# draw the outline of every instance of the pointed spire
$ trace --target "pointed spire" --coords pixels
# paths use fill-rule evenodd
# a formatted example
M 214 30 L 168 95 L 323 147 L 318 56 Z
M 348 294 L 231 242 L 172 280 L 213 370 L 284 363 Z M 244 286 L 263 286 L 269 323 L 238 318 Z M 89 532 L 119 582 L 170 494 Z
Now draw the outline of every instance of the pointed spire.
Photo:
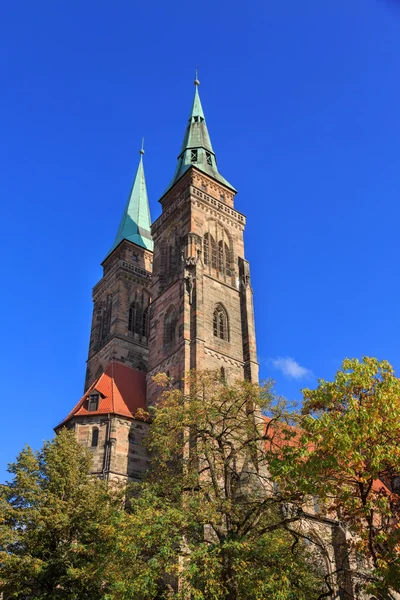
M 183 174 L 192 166 L 204 172 L 226 186 L 236 191 L 233 187 L 218 171 L 216 158 L 209 135 L 204 113 L 201 102 L 198 89 L 200 84 L 198 77 L 198 71 L 196 68 L 196 75 L 194 83 L 195 87 L 195 93 L 193 103 L 180 153 L 178 157 L 178 162 L 174 176 L 164 193 L 166 193 Z
M 132 188 L 113 245 L 107 256 L 125 239 L 153 252 L 153 242 L 151 236 L 151 220 L 147 192 L 143 163 L 144 147 L 144 139 L 143 137 L 140 152 L 140 160 Z

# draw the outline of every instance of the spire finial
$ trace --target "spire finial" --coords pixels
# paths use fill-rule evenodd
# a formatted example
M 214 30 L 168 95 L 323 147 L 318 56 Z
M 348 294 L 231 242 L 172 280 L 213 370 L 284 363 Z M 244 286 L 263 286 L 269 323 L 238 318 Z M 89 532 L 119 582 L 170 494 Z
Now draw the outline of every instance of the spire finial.
M 142 139 L 141 149 L 140 150 L 140 154 L 143 155 L 145 154 L 144 147 L 144 136 Z
M 194 84 L 196 87 L 200 85 L 200 82 L 198 78 L 198 67 L 197 65 L 196 70 L 195 79 Z

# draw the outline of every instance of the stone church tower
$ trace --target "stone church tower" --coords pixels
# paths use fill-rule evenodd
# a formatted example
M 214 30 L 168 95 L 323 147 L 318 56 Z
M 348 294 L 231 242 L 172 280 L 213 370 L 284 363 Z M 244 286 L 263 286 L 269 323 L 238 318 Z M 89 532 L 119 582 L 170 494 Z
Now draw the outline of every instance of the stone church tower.
M 162 214 L 152 225 L 151 231 L 154 242 L 154 263 L 151 291 L 152 297 L 149 339 L 149 355 L 147 385 L 148 404 L 156 400 L 157 390 L 151 379 L 156 372 L 168 372 L 178 383 L 189 369 L 218 369 L 228 381 L 241 378 L 257 381 L 258 375 L 252 295 L 248 262 L 244 258 L 243 236 L 245 217 L 234 209 L 235 189 L 219 172 L 198 91 L 199 81 L 195 80 L 195 95 L 174 177 L 161 198 Z
M 253 304 L 249 265 L 244 256 L 243 234 L 246 218 L 234 208 L 235 189 L 219 172 L 198 91 L 199 82 L 196 78 L 194 99 L 174 176 L 160 200 L 162 214 L 151 226 L 143 163 L 143 149 L 131 192 L 113 245 L 103 262 L 103 277 L 93 289 L 93 313 L 84 396 L 56 430 L 63 426 L 73 427 L 79 440 L 93 449 L 94 472 L 108 479 L 138 479 L 148 466 L 148 460 L 141 441 L 149 426 L 142 412 L 157 400 L 158 389 L 151 379 L 156 373 L 165 372 L 180 386 L 188 369 L 217 369 L 228 382 L 239 379 L 258 380 Z

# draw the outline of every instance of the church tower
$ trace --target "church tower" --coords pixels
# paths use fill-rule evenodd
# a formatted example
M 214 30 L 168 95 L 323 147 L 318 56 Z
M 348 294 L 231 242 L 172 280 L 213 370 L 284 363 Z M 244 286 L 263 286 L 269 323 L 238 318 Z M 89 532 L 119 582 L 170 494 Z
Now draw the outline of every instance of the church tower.
M 153 380 L 155 373 L 165 372 L 180 386 L 188 370 L 218 370 L 228 382 L 243 378 L 256 382 L 258 378 L 252 292 L 249 265 L 244 257 L 244 238 L 245 216 L 234 209 L 235 188 L 220 174 L 201 103 L 196 78 L 194 99 L 173 179 L 160 199 L 162 210 L 160 217 L 151 225 L 143 162 L 143 148 L 135 178 L 114 243 L 103 262 L 103 276 L 93 289 L 93 312 L 84 395 L 66 418 L 55 429 L 65 426 L 74 429 L 78 440 L 91 448 L 93 455 L 93 472 L 104 478 L 114 480 L 139 480 L 148 467 L 149 461 L 142 441 L 149 427 L 145 413 L 147 408 L 156 402 L 160 390 Z
M 144 150 L 140 150 L 140 163 L 113 245 L 103 262 L 103 277 L 93 289 L 93 314 L 87 368 L 85 390 L 105 370 L 110 362 L 116 361 L 146 373 L 148 354 L 148 325 L 153 246 L 150 230 L 151 224 L 143 161 Z
M 165 372 L 178 383 L 188 370 L 218 370 L 229 382 L 242 377 L 254 382 L 258 380 L 253 304 L 249 265 L 244 256 L 243 232 L 246 218 L 234 208 L 235 189 L 219 172 L 215 153 L 210 138 L 198 90 L 199 82 L 196 76 L 194 99 L 174 176 L 160 200 L 163 214 L 152 224 L 151 231 L 154 242 L 154 262 L 151 292 L 152 300 L 149 339 L 149 351 L 147 385 L 147 403 L 155 403 L 158 392 L 151 378 L 158 372 Z
M 142 443 L 149 426 L 145 418 L 146 407 L 146 377 L 148 354 L 148 338 L 151 272 L 152 268 L 153 244 L 150 231 L 150 215 L 144 171 L 142 148 L 138 169 L 114 242 L 103 263 L 103 276 L 93 290 L 93 314 L 84 395 L 68 416 L 56 427 L 56 431 L 65 426 L 74 429 L 78 441 L 90 448 L 93 455 L 93 473 L 105 479 L 114 481 L 139 480 L 149 465 L 147 453 Z

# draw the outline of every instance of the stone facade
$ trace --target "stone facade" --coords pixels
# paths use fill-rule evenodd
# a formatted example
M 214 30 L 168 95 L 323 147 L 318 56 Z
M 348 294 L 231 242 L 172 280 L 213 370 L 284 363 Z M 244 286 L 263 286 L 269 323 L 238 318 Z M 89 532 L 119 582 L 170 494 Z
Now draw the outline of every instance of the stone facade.
M 157 396 L 157 388 L 152 382 L 152 376 L 158 372 L 166 372 L 179 383 L 187 370 L 219 370 L 229 382 L 242 377 L 256 382 L 258 378 L 253 306 L 249 267 L 244 258 L 243 234 L 245 223 L 245 217 L 233 209 L 233 192 L 192 167 L 182 178 L 161 200 L 163 214 L 152 224 L 152 234 L 154 241 L 154 263 L 151 292 L 152 296 L 149 343 L 147 394 L 149 404 L 155 403 Z M 215 310 L 220 311 L 224 322 L 223 331 L 216 329 Z
M 139 447 L 148 424 L 128 412 L 115 409 L 112 390 L 116 383 L 110 372 L 111 391 L 106 391 L 99 414 L 88 411 L 90 393 L 112 364 L 119 363 L 132 370 L 141 372 L 147 379 L 147 406 L 155 404 L 160 391 L 152 379 L 155 374 L 165 371 L 177 385 L 181 385 L 188 370 L 217 370 L 229 382 L 239 379 L 258 380 L 253 304 L 249 265 L 244 256 L 244 239 L 245 217 L 234 208 L 235 189 L 218 173 L 215 155 L 211 145 L 196 83 L 196 94 L 177 168 L 172 184 L 161 199 L 162 214 L 151 226 L 143 164 L 143 150 L 133 187 L 113 246 L 103 263 L 103 277 L 93 289 L 93 313 L 85 385 L 85 395 L 63 424 L 74 427 L 79 441 L 90 447 L 93 454 L 93 473 L 112 479 L 137 479 L 148 465 L 145 449 Z M 131 397 L 126 405 L 138 408 L 134 402 L 135 389 L 123 392 Z M 96 446 L 92 445 L 94 427 L 98 429 Z
M 78 441 L 89 448 L 93 457 L 93 474 L 113 482 L 140 481 L 143 475 L 149 468 L 149 458 L 143 442 L 148 430 L 149 424 L 138 420 L 132 420 L 115 415 L 97 416 L 75 417 L 70 420 L 69 427 L 74 429 Z M 93 437 L 96 430 L 98 431 L 96 442 L 93 446 Z
M 104 275 L 93 290 L 93 314 L 86 375 L 85 390 L 101 375 L 111 361 L 119 361 L 141 371 L 146 371 L 148 358 L 147 339 L 148 323 L 143 323 L 143 330 L 138 333 L 129 329 L 129 311 L 133 302 L 137 302 L 143 314 L 149 310 L 150 300 L 150 289 L 153 253 L 125 239 L 103 262 Z

